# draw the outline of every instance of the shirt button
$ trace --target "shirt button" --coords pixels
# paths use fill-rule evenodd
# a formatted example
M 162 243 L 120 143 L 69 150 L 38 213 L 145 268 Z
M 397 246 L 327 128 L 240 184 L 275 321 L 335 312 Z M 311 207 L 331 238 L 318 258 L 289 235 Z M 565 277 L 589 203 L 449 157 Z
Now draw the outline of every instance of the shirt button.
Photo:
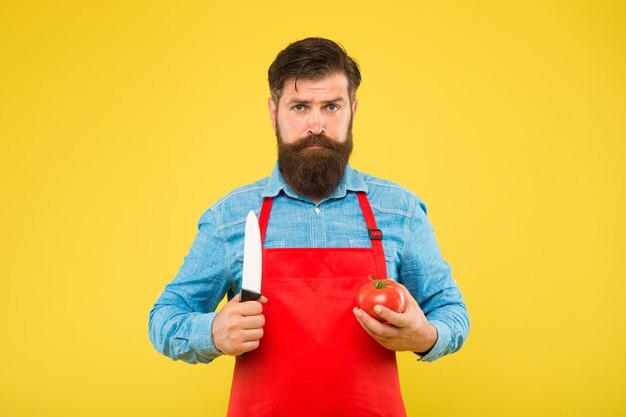
M 320 209 L 317 207 L 314 209 L 315 213 L 320 213 Z

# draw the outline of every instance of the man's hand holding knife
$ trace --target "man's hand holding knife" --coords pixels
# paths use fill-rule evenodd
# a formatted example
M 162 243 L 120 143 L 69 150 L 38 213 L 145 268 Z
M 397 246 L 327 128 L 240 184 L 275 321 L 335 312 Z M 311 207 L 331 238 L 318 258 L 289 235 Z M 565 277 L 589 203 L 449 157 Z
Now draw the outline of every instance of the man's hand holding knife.
M 262 296 L 257 300 L 253 301 L 240 302 L 241 294 L 238 294 L 229 301 L 219 312 L 214 319 L 213 323 L 212 334 L 214 344 L 216 348 L 225 354 L 235 356 L 254 350 L 259 347 L 259 342 L 263 335 L 263 327 L 265 323 L 265 318 L 262 313 L 264 304 L 268 301 L 266 297 Z

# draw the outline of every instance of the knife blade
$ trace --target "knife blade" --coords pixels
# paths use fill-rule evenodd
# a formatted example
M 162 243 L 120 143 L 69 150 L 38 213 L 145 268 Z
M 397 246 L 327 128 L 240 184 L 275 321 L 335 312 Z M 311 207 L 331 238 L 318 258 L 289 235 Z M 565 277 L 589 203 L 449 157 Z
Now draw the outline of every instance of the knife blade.
M 243 270 L 242 277 L 242 292 L 240 300 L 242 302 L 256 300 L 261 297 L 262 261 L 262 248 L 259 224 L 254 211 L 250 210 L 247 216 L 245 226 Z
M 262 248 L 260 232 L 258 221 L 253 210 L 250 210 L 247 216 L 245 225 L 244 248 L 244 259 L 242 277 L 242 288 L 240 302 L 252 301 L 261 298 L 262 258 Z M 248 353 L 242 353 L 239 358 L 245 359 Z

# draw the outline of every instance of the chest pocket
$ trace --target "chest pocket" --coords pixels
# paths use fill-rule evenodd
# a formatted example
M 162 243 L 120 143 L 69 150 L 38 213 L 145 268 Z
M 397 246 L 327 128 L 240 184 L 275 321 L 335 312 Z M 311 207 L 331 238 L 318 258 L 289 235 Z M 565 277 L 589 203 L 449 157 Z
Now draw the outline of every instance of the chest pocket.
M 232 289 L 233 293 L 237 293 L 241 290 L 241 285 L 243 269 L 243 265 L 244 251 L 243 246 L 235 252 L 235 261 L 233 266 L 234 270 L 232 271 L 234 276 L 234 281 Z M 263 245 L 264 248 L 285 248 L 286 246 L 284 241 L 266 241 Z
M 235 252 L 235 263 L 238 268 L 240 273 L 244 265 L 243 264 L 244 250 L 243 245 L 240 249 Z M 286 246 L 285 241 L 267 241 L 263 243 L 263 248 L 285 248 Z

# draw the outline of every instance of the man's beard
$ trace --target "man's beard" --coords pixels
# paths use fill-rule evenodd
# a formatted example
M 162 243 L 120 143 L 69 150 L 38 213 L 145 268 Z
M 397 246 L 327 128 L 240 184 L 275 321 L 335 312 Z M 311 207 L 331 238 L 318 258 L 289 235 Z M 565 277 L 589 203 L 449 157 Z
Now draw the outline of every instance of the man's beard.
M 323 134 L 307 136 L 293 144 L 287 144 L 283 142 L 278 128 L 276 134 L 278 141 L 278 162 L 281 173 L 291 188 L 297 193 L 315 200 L 319 200 L 332 194 L 342 178 L 353 148 L 351 122 L 345 140 L 340 143 L 333 140 Z M 321 146 L 323 149 L 305 149 L 310 146 Z

